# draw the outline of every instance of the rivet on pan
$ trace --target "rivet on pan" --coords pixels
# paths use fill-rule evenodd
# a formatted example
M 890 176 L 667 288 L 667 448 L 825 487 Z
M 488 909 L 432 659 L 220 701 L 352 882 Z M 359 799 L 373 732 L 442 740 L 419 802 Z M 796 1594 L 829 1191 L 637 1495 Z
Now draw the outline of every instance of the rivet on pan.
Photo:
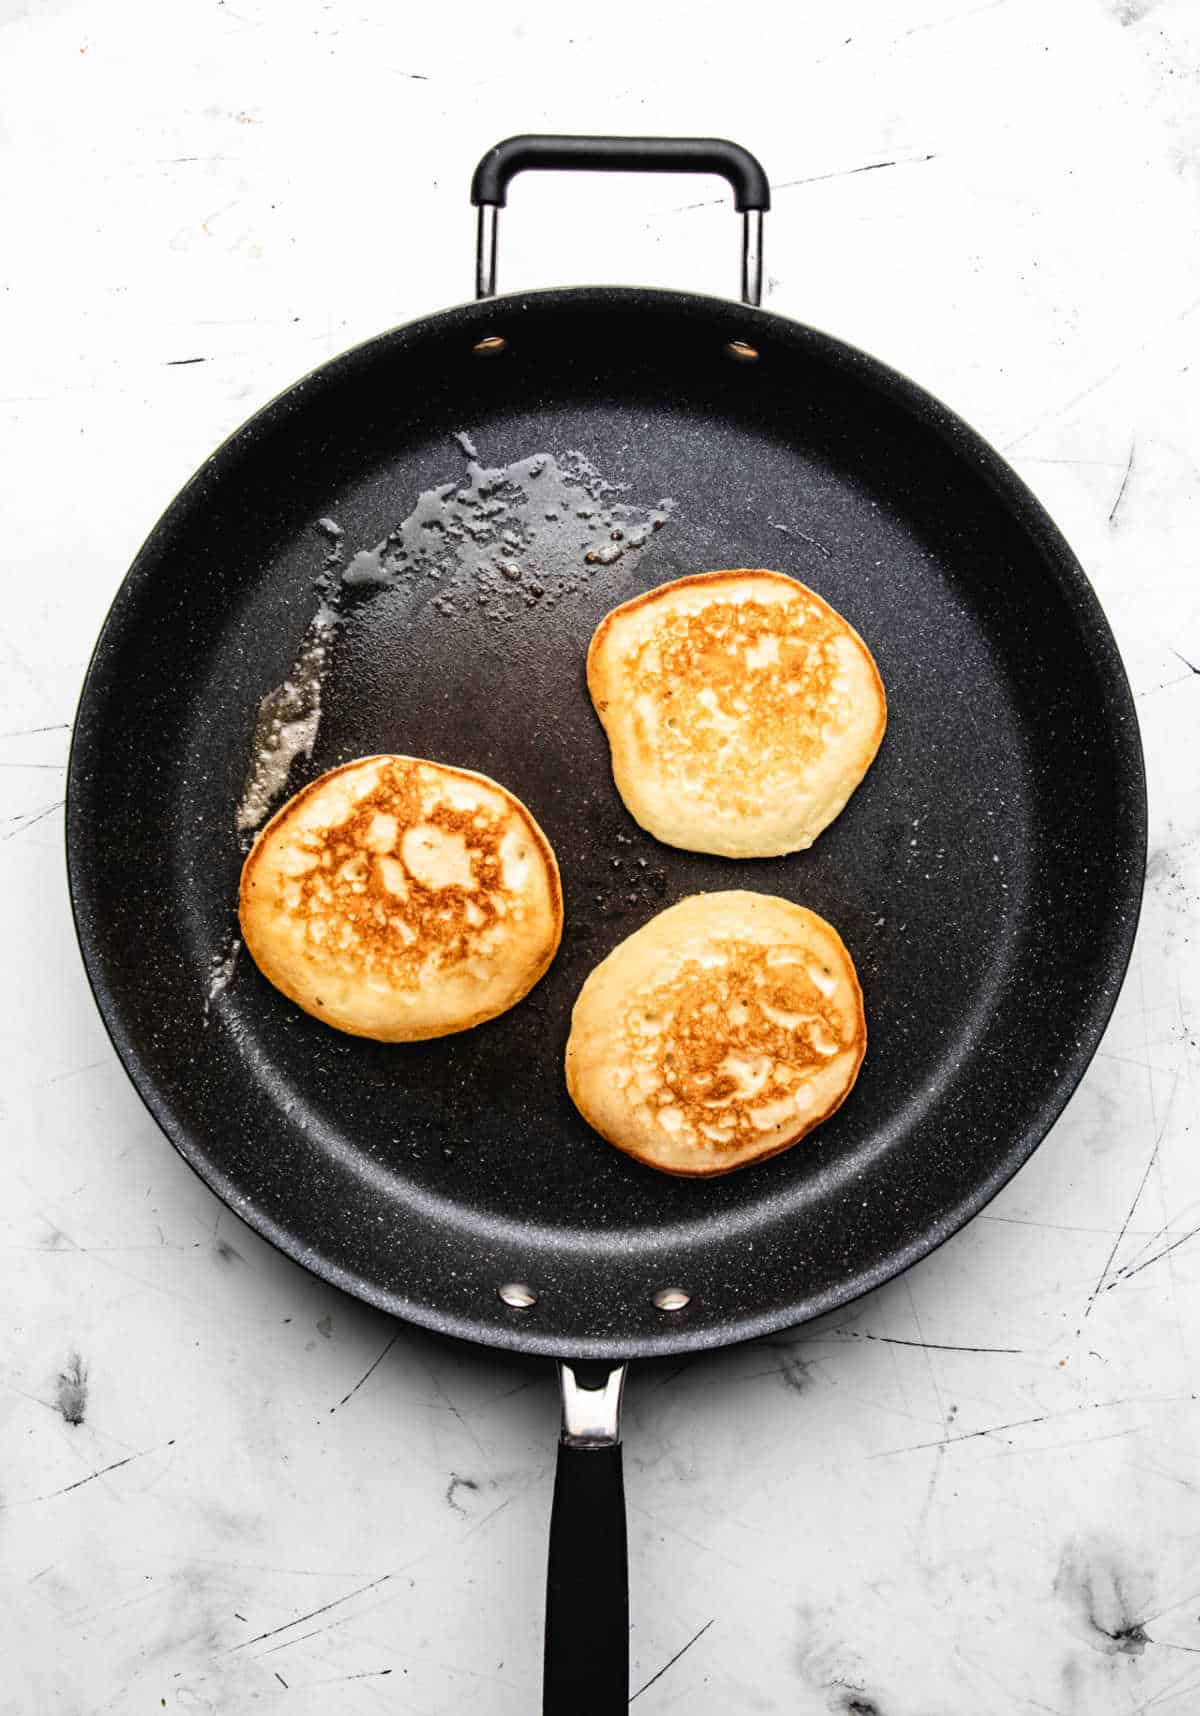
M 727 355 L 736 361 L 746 363 L 758 361 L 760 354 L 757 348 L 743 341 L 731 341 L 725 345 L 723 349 Z
M 506 349 L 508 343 L 505 337 L 497 336 L 488 336 L 477 341 L 472 348 L 475 355 L 486 357 L 497 355 Z
M 527 1310 L 537 1303 L 537 1293 L 526 1284 L 511 1282 L 499 1286 L 496 1290 L 501 1301 L 511 1308 L 519 1310 Z
M 680 1288 L 670 1287 L 659 1289 L 653 1296 L 653 1301 L 656 1307 L 665 1312 L 678 1312 L 687 1306 L 690 1301 L 690 1294 Z

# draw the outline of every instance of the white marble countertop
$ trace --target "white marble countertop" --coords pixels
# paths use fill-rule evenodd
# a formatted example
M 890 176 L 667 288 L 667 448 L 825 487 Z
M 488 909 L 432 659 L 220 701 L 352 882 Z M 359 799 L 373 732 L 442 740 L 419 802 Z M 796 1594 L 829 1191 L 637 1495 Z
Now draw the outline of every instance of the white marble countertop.
M 379 0 L 16 2 L 0 22 L 5 352 L 0 407 L 6 554 L 0 753 L 4 1321 L 0 1336 L 0 1712 L 17 1713 L 467 1712 L 523 1716 L 537 1708 L 546 1529 L 557 1411 L 551 1367 L 452 1345 L 394 1324 L 314 1281 L 238 1224 L 174 1156 L 121 1073 L 89 996 L 72 934 L 61 852 L 62 771 L 75 701 L 93 637 L 132 554 L 167 500 L 215 443 L 281 386 L 361 336 L 468 295 L 473 257 L 468 174 L 485 147 L 513 130 L 722 132 L 759 152 L 778 189 L 767 235 L 768 305 L 876 351 L 942 397 L 1000 447 L 1052 511 L 1093 579 L 1121 643 L 1141 714 L 1150 780 L 1151 854 L 1146 905 L 1130 975 L 1102 1050 L 1052 1137 L 982 1217 L 908 1276 L 816 1327 L 745 1349 L 632 1371 L 625 1417 L 637 1716 L 780 1711 L 792 1716 L 1011 1716 L 1017 1712 L 1183 1715 L 1200 1705 L 1200 1385 L 1198 796 L 1200 433 L 1194 365 L 1200 319 L 1200 16 L 1189 0 L 902 0 L 736 11 L 700 4 L 395 8 Z M 505 222 L 502 287 L 609 278 L 732 291 L 738 234 L 726 203 L 687 209 L 678 183 L 535 181 Z

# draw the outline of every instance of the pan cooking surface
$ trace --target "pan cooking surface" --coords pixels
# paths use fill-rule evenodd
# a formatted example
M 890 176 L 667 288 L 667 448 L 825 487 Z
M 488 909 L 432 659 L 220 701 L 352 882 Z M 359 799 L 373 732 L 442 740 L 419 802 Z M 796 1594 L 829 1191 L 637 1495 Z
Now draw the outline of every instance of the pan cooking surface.
M 101 1008 L 137 1084 L 173 1141 L 239 1213 L 321 1274 L 400 1314 L 482 1340 L 557 1352 L 611 1354 L 715 1343 L 806 1318 L 875 1284 L 938 1242 L 998 1188 L 1041 1138 L 1089 1059 L 1124 972 L 1140 892 L 1144 806 L 1137 728 L 1115 645 L 1069 553 L 1030 496 L 966 428 L 898 377 L 820 335 L 745 308 L 666 292 L 585 291 L 527 295 L 463 308 L 374 341 L 291 390 L 217 453 L 156 529 L 117 600 L 94 658 L 77 725 L 68 810 L 71 878 L 81 939 Z M 213 976 L 229 953 L 242 848 L 235 827 L 261 697 L 286 679 L 313 615 L 335 520 L 344 564 L 401 524 L 425 490 L 469 482 L 468 449 L 486 469 L 579 455 L 621 493 L 579 487 L 580 509 L 626 507 L 630 529 L 669 500 L 663 525 L 611 563 L 586 562 L 554 520 L 541 538 L 488 548 L 483 586 L 467 553 L 447 569 L 344 589 L 313 755 L 294 764 L 289 789 L 352 757 L 380 750 L 427 756 L 494 775 L 530 805 L 557 851 L 566 897 L 564 944 L 549 974 L 521 1006 L 473 1032 L 420 1045 L 383 1046 L 338 1035 L 300 1013 L 241 956 L 209 1002 Z M 583 658 L 594 625 L 614 603 L 685 572 L 771 566 L 808 582 L 854 623 L 875 654 L 889 695 L 889 733 L 861 788 L 808 854 L 734 862 L 664 848 L 632 823 L 612 785 L 606 744 L 586 693 Z M 735 886 L 788 896 L 829 918 L 853 952 L 863 985 L 871 1043 L 857 1088 L 834 1118 L 785 1156 L 713 1183 L 668 1180 L 621 1155 L 590 1133 L 566 1097 L 561 1068 L 572 1002 L 591 966 L 657 910 L 693 892 Z M 502 1305 L 494 1289 L 510 1279 L 531 1283 L 539 1302 L 525 1313 Z M 658 1287 L 681 1286 L 693 1297 L 674 1318 L 652 1306 Z M 758 362 L 734 363 L 722 348 L 739 337 L 758 346 Z M 479 358 L 471 347 L 488 333 L 508 339 L 503 353 Z

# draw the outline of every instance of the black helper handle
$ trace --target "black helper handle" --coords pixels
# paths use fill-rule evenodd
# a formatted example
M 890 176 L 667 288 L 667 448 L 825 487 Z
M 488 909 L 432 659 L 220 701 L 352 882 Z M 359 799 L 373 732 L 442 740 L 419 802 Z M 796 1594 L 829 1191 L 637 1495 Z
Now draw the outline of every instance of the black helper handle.
M 742 146 L 720 138 L 644 138 L 556 135 L 519 135 L 503 140 L 482 158 L 472 178 L 471 201 L 479 209 L 476 294 L 479 299 L 496 295 L 497 210 L 506 205 L 508 184 L 515 175 L 526 170 L 568 170 L 707 173 L 723 176 L 733 188 L 735 207 L 743 216 L 742 301 L 756 305 L 761 302 L 762 264 L 762 216 L 770 207 L 769 181 L 759 161 Z
M 551 1519 L 547 1587 L 543 1698 L 543 1716 L 624 1716 L 628 1703 L 628 1563 L 619 1415 L 625 1366 L 562 1364 L 563 1426 L 559 1448 Z
M 720 138 L 670 138 L 532 134 L 509 137 L 494 147 L 481 160 L 472 179 L 471 198 L 473 205 L 506 206 L 508 184 L 518 173 L 529 170 L 585 170 L 712 174 L 724 177 L 733 188 L 737 212 L 770 210 L 770 192 L 767 177 L 759 161 L 742 146 Z

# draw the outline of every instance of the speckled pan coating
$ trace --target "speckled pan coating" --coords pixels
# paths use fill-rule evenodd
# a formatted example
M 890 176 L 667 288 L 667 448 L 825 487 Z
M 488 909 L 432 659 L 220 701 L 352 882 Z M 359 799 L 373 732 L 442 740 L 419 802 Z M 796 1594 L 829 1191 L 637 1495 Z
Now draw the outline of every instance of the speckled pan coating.
M 877 1285 L 940 1243 L 991 1197 L 1042 1140 L 1092 1056 L 1121 984 L 1136 923 L 1144 867 L 1145 788 L 1134 707 L 1114 642 L 1086 578 L 1044 512 L 996 454 L 940 404 L 869 357 L 772 314 L 686 294 L 591 288 L 513 296 L 453 310 L 384 335 L 308 376 L 253 419 L 204 465 L 152 533 L 112 605 L 83 689 L 68 777 L 68 865 L 79 939 L 101 1012 L 137 1089 L 180 1152 L 245 1220 L 321 1276 L 398 1315 L 477 1341 L 560 1354 L 626 1355 L 711 1346 L 801 1322 Z M 352 547 L 379 541 L 421 491 L 460 472 L 453 432 L 469 431 L 488 464 L 576 447 L 641 502 L 672 496 L 678 509 L 637 562 L 598 568 L 575 599 L 504 623 L 463 602 L 450 620 L 427 599 L 349 609 L 314 757 L 292 785 L 369 750 L 428 755 L 500 778 L 531 807 L 559 855 L 567 910 L 563 947 L 551 973 L 520 1007 L 465 1036 L 396 1047 L 341 1037 L 296 1010 L 244 961 L 204 1026 L 209 965 L 230 934 L 241 854 L 232 826 L 259 695 L 282 678 L 311 613 L 317 518 L 335 517 Z M 586 644 L 602 614 L 644 588 L 710 565 L 774 565 L 818 589 L 867 639 L 889 692 L 890 729 L 866 783 L 809 854 L 738 862 L 659 847 L 622 809 L 583 681 Z M 854 956 L 865 994 L 872 1047 L 853 1095 L 828 1124 L 787 1155 L 715 1183 L 667 1179 L 592 1136 L 568 1099 L 560 1072 L 572 1001 L 589 969 L 653 911 L 693 892 L 733 886 L 787 895 L 834 922 Z M 536 1287 L 533 1309 L 509 1310 L 494 1289 L 513 1279 Z M 691 1293 L 683 1313 L 656 1311 L 651 1294 L 666 1284 Z M 760 349 L 758 363 L 731 363 L 722 347 L 737 338 Z M 491 333 L 510 343 L 486 361 L 470 348 Z

